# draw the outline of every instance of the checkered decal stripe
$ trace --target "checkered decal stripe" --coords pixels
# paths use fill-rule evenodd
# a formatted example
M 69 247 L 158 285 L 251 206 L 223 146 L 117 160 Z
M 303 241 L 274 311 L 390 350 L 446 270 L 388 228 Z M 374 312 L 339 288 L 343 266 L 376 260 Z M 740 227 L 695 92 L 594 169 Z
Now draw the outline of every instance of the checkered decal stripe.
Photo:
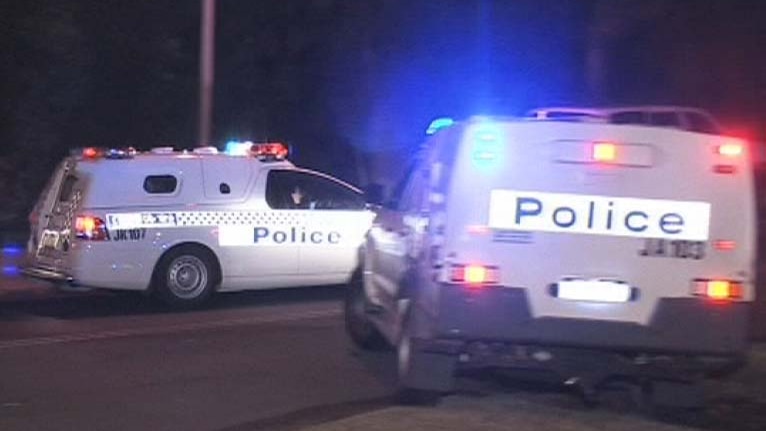
M 307 214 L 301 211 L 180 211 L 178 212 L 154 212 L 107 214 L 107 223 L 109 228 L 150 228 L 163 227 L 167 228 L 178 227 L 236 226 L 266 225 L 271 226 L 293 226 L 298 225 L 305 221 Z
M 292 212 L 277 212 L 273 211 L 251 212 L 227 211 L 219 211 L 215 212 L 176 212 L 176 226 L 180 227 L 195 226 L 249 225 L 294 225 L 300 222 L 304 218 L 303 215 Z

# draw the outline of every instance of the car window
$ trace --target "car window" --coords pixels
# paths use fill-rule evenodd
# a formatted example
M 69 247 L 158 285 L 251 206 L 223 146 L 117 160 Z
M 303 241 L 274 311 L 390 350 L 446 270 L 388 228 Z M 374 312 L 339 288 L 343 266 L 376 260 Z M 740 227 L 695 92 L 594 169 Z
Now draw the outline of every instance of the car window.
M 69 173 L 64 179 L 60 188 L 58 199 L 59 202 L 68 202 L 71 198 L 74 187 L 77 180 L 77 177 Z
M 613 113 L 610 117 L 610 122 L 614 124 L 628 124 L 637 125 L 646 124 L 646 120 L 643 112 L 637 111 L 628 111 L 624 112 Z
M 684 114 L 687 122 L 688 130 L 700 133 L 716 134 L 720 133 L 715 123 L 703 114 L 696 112 L 686 112 Z
M 413 176 L 417 165 L 417 160 L 412 160 L 407 167 L 404 174 L 394 186 L 385 205 L 387 207 L 391 209 L 399 209 L 401 201 L 408 185 L 411 180 L 412 174 Z
M 150 194 L 168 194 L 172 193 L 176 190 L 178 183 L 177 177 L 170 175 L 150 175 L 145 178 L 143 185 L 145 191 Z
M 652 125 L 663 127 L 670 127 L 681 128 L 680 117 L 674 112 L 655 112 L 650 114 L 650 121 Z
M 361 210 L 365 208 L 365 202 L 362 194 L 338 181 L 314 173 L 288 170 L 273 170 L 268 173 L 266 188 L 266 199 L 269 206 L 274 209 L 338 210 Z
M 398 210 L 403 211 L 416 212 L 421 210 L 424 203 L 423 195 L 427 188 L 427 173 L 420 168 L 416 168 L 412 172 L 408 180 L 401 198 L 398 203 Z M 417 167 L 421 167 L 419 163 Z

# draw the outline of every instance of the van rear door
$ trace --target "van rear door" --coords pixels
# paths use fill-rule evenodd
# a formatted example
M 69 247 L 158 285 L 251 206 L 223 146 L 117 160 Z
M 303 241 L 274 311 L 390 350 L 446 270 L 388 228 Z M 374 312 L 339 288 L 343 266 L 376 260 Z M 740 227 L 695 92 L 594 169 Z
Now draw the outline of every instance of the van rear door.
M 463 135 L 447 207 L 448 250 L 461 263 L 485 262 L 498 267 L 503 285 L 526 287 L 533 315 L 623 321 L 647 324 L 662 298 L 691 298 L 695 280 L 729 280 L 743 284 L 739 299 L 751 302 L 755 229 L 752 176 L 745 144 L 733 138 L 651 127 L 558 123 L 472 124 Z M 570 280 L 617 289 L 615 283 L 636 288 L 639 296 L 624 302 L 597 307 L 553 295 L 548 286 L 569 284 Z M 488 224 L 490 230 L 473 231 L 469 227 Z
M 59 278 L 65 278 L 64 274 L 70 265 L 66 260 L 72 241 L 75 220 L 75 214 L 81 202 L 82 194 L 78 183 L 79 179 L 76 170 L 76 159 L 65 159 L 58 167 L 54 173 L 48 185 L 41 194 L 30 216 L 30 239 L 28 243 L 28 249 L 29 263 L 31 267 L 48 272 L 48 277 Z

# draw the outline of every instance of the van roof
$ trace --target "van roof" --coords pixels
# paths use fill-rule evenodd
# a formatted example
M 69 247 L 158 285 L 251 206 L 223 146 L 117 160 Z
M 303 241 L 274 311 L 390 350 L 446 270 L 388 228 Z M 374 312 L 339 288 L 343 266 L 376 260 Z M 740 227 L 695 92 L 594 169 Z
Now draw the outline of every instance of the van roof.
M 708 112 L 699 108 L 675 105 L 627 105 L 625 106 L 589 107 L 546 107 L 534 109 L 527 112 L 525 118 L 531 120 L 571 121 L 622 124 L 629 124 L 662 127 L 671 127 L 694 132 L 721 134 L 722 128 L 715 118 Z M 665 116 L 657 118 L 653 114 L 677 114 L 671 117 Z

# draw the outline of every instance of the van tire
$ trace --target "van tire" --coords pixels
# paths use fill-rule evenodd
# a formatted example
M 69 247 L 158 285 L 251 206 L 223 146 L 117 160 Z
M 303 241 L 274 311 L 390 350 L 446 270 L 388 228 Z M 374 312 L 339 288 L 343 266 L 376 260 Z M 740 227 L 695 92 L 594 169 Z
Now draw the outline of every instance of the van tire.
M 366 295 L 363 284 L 361 268 L 358 268 L 353 274 L 348 284 L 344 302 L 344 320 L 346 331 L 354 345 L 365 350 L 381 350 L 390 347 L 383 336 L 370 319 L 368 315 L 369 301 Z
M 207 301 L 212 294 L 220 278 L 218 267 L 214 255 L 208 250 L 199 246 L 191 245 L 182 245 L 168 251 L 160 260 L 155 270 L 153 286 L 158 297 L 164 302 L 174 308 L 187 309 L 198 307 Z
M 448 355 L 424 352 L 419 349 L 414 337 L 412 312 L 411 308 L 404 318 L 401 332 L 397 345 L 397 366 L 398 376 L 396 398 L 399 404 L 407 405 L 432 406 L 437 404 L 442 395 L 452 390 L 454 382 L 455 360 Z

